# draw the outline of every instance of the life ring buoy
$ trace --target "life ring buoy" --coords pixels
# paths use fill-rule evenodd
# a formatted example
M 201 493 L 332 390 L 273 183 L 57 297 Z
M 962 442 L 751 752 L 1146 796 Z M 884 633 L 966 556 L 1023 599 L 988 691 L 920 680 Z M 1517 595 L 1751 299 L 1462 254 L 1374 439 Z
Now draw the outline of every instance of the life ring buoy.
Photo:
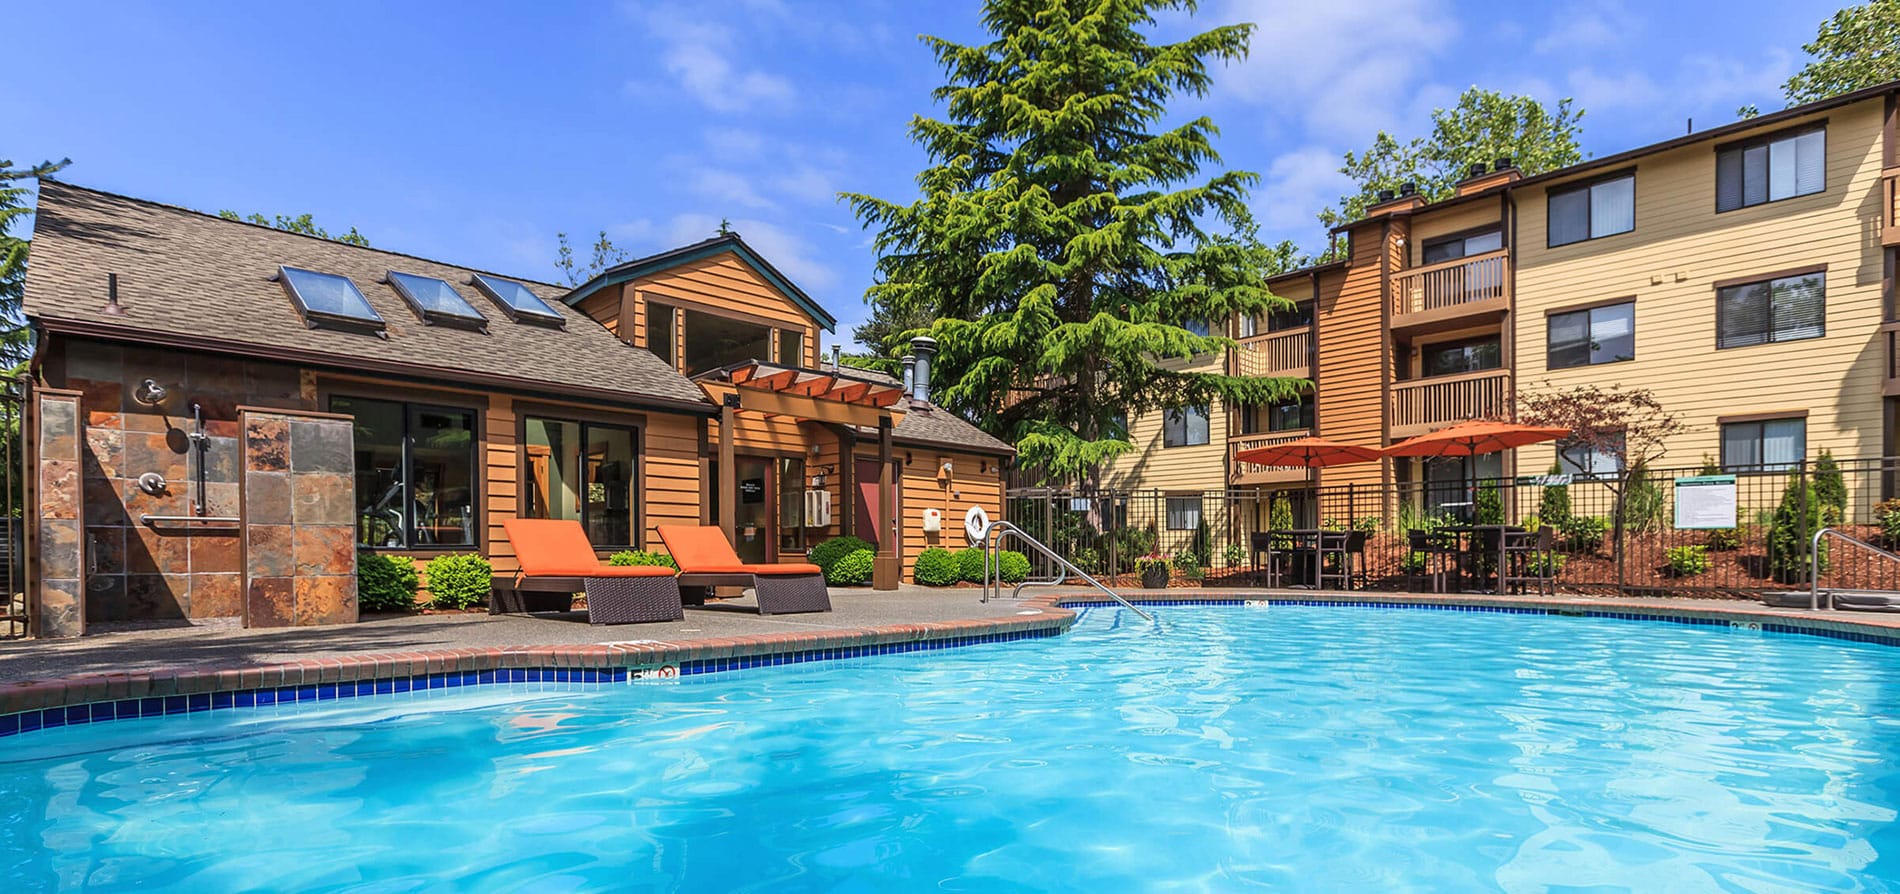
M 967 537 L 970 543 L 978 544 L 989 525 L 990 521 L 985 510 L 980 506 L 972 506 L 966 511 L 963 522 Z

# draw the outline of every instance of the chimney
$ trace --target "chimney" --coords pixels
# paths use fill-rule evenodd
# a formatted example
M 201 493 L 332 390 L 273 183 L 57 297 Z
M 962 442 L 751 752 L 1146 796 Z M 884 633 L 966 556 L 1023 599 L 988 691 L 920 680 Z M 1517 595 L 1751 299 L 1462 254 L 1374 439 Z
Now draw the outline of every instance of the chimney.
M 1467 174 L 1467 178 L 1473 178 L 1483 176 L 1487 171 L 1487 167 L 1484 163 L 1481 162 L 1468 165 Z
M 841 369 L 841 344 L 834 342 L 832 346 L 831 357 L 831 364 L 834 369 Z
M 1401 184 L 1399 192 L 1400 196 L 1411 196 L 1418 193 L 1417 185 L 1415 181 L 1406 181 Z
M 906 395 L 915 394 L 915 373 L 917 360 L 915 356 L 907 354 L 901 359 L 903 388 Z
M 117 273 L 108 273 L 108 300 L 101 313 L 109 316 L 120 317 L 126 316 L 128 311 L 119 303 Z
M 1511 156 L 1499 156 L 1488 172 L 1482 163 L 1471 165 L 1470 175 L 1455 186 L 1455 194 L 1460 197 L 1492 189 L 1512 183 L 1521 178 L 1521 172 L 1515 167 Z
M 1382 203 L 1390 201 L 1396 198 L 1396 192 L 1391 189 L 1382 189 L 1377 192 L 1377 202 Z
M 926 403 L 930 401 L 930 376 L 932 359 L 937 350 L 937 341 L 929 336 L 919 336 L 912 339 L 911 343 L 912 351 L 915 356 L 913 388 L 910 393 L 914 399 Z
M 1495 158 L 1493 171 L 1500 172 L 1515 168 L 1514 159 L 1510 156 L 1506 155 Z

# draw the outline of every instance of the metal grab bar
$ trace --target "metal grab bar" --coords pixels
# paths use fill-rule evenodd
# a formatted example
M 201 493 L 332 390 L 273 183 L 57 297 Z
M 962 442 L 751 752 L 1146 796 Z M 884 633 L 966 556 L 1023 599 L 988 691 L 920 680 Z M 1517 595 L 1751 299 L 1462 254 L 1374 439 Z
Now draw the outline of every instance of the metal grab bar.
M 184 522 L 231 523 L 239 523 L 242 519 L 233 516 L 167 515 L 155 515 L 145 514 L 140 516 L 141 524 L 152 525 L 157 523 Z
M 1815 533 L 1811 539 L 1810 552 L 1810 610 L 1820 610 L 1819 565 L 1819 557 L 1818 552 L 1821 539 L 1825 536 L 1831 535 L 1841 540 L 1863 547 L 1892 560 L 1900 561 L 1900 555 L 1876 545 L 1856 538 L 1832 527 L 1823 527 Z M 1828 594 L 1828 610 L 1834 610 L 1833 593 L 1831 589 Z
M 1040 553 L 1059 564 L 1059 566 L 1090 584 L 1145 620 L 1154 622 L 1153 616 L 1138 608 L 1122 596 L 1020 528 L 1007 521 L 998 520 L 992 522 L 983 529 L 978 538 L 982 547 L 985 564 L 982 601 L 987 603 L 991 597 L 992 569 L 996 572 L 995 582 L 1000 593 L 1000 563 L 994 561 L 996 550 L 1003 536 L 1013 534 Z

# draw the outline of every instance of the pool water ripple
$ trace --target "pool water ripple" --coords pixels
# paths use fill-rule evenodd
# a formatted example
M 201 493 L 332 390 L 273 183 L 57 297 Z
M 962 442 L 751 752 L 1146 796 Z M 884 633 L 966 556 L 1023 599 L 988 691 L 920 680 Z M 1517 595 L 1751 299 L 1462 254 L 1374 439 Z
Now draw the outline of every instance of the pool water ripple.
M 1161 610 L 1161 634 L 1118 609 L 1088 608 L 1066 637 L 599 688 L 515 686 L 204 714 L 51 730 L 10 740 L 0 752 L 0 890 L 752 890 L 1383 890 L 1538 891 L 1554 885 L 1661 890 L 1891 890 L 1900 874 L 1900 650 L 1844 641 L 1671 625 L 1517 615 L 1281 606 Z

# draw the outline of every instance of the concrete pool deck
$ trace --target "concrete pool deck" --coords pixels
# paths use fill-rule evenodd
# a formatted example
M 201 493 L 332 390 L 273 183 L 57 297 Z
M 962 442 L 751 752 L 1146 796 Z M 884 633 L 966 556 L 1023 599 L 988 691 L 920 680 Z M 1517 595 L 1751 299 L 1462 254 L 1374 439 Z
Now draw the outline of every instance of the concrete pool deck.
M 1058 635 L 1076 618 L 1061 602 L 1107 602 L 1101 592 L 1078 588 L 1049 589 L 1034 597 L 983 603 L 975 589 L 906 587 L 894 592 L 834 590 L 831 613 L 759 616 L 748 599 L 689 609 L 683 621 L 615 626 L 590 626 L 582 614 L 492 616 L 479 614 L 390 617 L 333 627 L 254 630 L 192 626 L 102 633 L 71 640 L 18 641 L 0 644 L 0 733 L 28 730 L 17 718 L 42 713 L 75 723 L 122 717 L 140 699 L 166 713 L 246 705 L 242 693 L 301 690 L 291 700 L 376 693 L 378 684 L 396 680 L 400 690 L 496 682 L 556 681 L 555 670 L 576 669 L 575 682 L 612 682 L 659 671 L 660 676 L 955 646 L 1005 639 Z M 1482 595 L 1246 589 L 1178 588 L 1122 591 L 1133 601 L 1195 602 L 1246 599 L 1335 603 L 1372 603 L 1618 616 L 1712 624 L 1729 623 L 1900 645 L 1900 614 L 1770 608 L 1740 599 Z

